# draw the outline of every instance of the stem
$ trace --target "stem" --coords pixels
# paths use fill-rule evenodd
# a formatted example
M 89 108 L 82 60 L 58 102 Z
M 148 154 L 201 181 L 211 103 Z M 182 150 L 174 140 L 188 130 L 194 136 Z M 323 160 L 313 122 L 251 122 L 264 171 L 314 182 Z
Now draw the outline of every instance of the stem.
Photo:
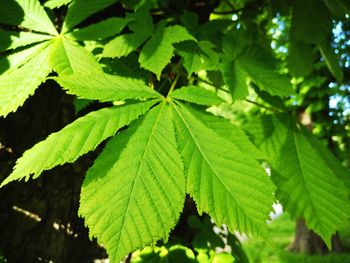
M 252 101 L 248 99 L 246 99 L 246 102 L 248 102 L 255 105 L 270 111 L 276 112 L 276 110 L 270 107 L 268 107 L 262 104 Z
M 177 75 L 170 88 L 169 93 L 168 91 L 167 97 L 171 94 L 175 87 L 179 78 L 179 75 Z

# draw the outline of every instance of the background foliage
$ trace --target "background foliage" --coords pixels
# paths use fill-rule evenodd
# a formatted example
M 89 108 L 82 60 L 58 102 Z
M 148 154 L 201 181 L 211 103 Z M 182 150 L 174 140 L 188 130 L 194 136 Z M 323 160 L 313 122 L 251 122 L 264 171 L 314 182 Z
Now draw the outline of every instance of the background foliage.
M 288 0 L 270 1 L 182 1 L 48 0 L 13 0 L 0 2 L 0 108 L 2 132 L 0 139 L 3 156 L 2 204 L 2 228 L 8 228 L 3 236 L 14 234 L 14 227 L 6 227 L 14 210 L 33 219 L 33 229 L 42 229 L 50 224 L 72 236 L 78 247 L 95 246 L 97 255 L 103 255 L 103 251 L 97 244 L 89 242 L 81 221 L 72 222 L 78 213 L 89 230 L 89 236 L 105 249 L 111 262 L 127 261 L 142 262 L 217 262 L 241 262 L 254 261 L 250 241 L 242 246 L 234 234 L 260 236 L 266 244 L 275 245 L 267 222 L 273 203 L 279 202 L 294 220 L 298 221 L 296 238 L 290 249 L 307 253 L 324 252 L 341 246 L 336 232 L 348 225 L 349 211 L 350 120 L 349 81 L 349 3 L 345 1 Z M 42 259 L 67 262 L 80 254 L 69 248 L 62 253 L 66 233 L 56 248 L 45 252 L 24 244 L 20 253 L 12 254 L 18 244 L 17 238 L 2 242 L 5 256 L 11 261 L 19 260 L 18 254 L 30 261 Z M 61 185 L 60 192 L 72 197 L 59 208 L 70 207 L 70 216 L 53 215 L 48 201 L 36 207 L 37 199 L 20 194 L 12 181 L 41 178 L 28 184 L 28 196 L 38 186 L 49 199 L 56 195 L 55 179 L 40 177 L 52 169 Z M 303 221 L 318 239 L 317 244 L 305 239 L 298 230 Z M 60 169 L 66 169 L 67 181 L 59 179 Z M 84 254 L 87 262 L 96 256 Z M 287 263 L 289 256 L 279 258 Z M 67 163 L 75 164 L 56 168 Z

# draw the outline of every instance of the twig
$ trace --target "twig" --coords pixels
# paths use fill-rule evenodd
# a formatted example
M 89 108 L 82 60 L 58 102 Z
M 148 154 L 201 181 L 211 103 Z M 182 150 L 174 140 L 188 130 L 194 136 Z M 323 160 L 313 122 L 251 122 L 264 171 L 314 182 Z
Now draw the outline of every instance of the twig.
M 248 102 L 255 105 L 265 109 L 268 110 L 273 111 L 275 112 L 276 110 L 274 108 L 268 107 L 262 104 L 252 101 L 248 99 L 246 99 L 246 102 Z

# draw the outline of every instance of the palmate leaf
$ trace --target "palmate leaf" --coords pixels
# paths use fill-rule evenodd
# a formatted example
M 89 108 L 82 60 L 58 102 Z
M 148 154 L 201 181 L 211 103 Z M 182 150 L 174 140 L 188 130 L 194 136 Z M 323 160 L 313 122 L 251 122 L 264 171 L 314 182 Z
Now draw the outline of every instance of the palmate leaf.
M 305 129 L 301 129 L 302 132 L 312 146 L 322 158 L 327 165 L 340 180 L 346 185 L 350 192 L 350 171 L 346 168 L 342 164 L 329 150 L 326 146 L 319 141 L 314 135 Z
M 142 81 L 118 76 L 103 73 L 91 75 L 83 74 L 62 75 L 54 79 L 70 94 L 72 94 L 84 99 L 99 100 L 103 102 L 108 101 L 117 101 L 129 99 L 161 98 L 161 95 L 156 91 L 145 85 Z
M 116 0 L 88 0 L 90 1 L 82 0 L 74 0 L 69 6 L 67 14 L 64 23 L 63 22 L 62 32 L 65 33 L 71 30 L 77 25 L 84 20 L 94 13 L 95 13 L 111 5 L 116 2 L 118 1 Z
M 348 200 L 349 192 L 341 180 L 339 180 L 336 173 L 342 169 L 335 170 L 334 165 L 330 165 L 330 160 L 322 150 L 321 154 L 317 152 L 314 143 L 316 142 L 311 141 L 299 130 L 296 127 L 286 126 L 283 131 L 288 134 L 285 142 L 279 142 L 275 136 L 275 145 L 282 145 L 281 149 L 272 164 L 273 169 L 272 178 L 277 187 L 276 195 L 286 210 L 295 218 L 305 218 L 307 226 L 321 236 L 329 248 L 331 244 L 331 237 L 339 227 L 346 221 L 349 216 L 350 208 Z M 276 132 L 280 133 L 280 130 Z
M 286 114 L 276 115 L 268 114 L 256 117 L 254 115 L 244 126 L 244 130 L 250 135 L 253 142 L 272 164 L 277 158 L 278 158 L 281 150 L 287 139 L 287 131 L 286 127 L 290 125 L 289 116 L 285 115 Z
M 17 162 L 14 170 L 11 175 L 2 182 L 1 187 L 14 180 L 29 179 L 30 175 L 33 175 L 33 178 L 37 178 L 44 170 L 48 170 L 58 165 L 74 162 L 80 156 L 96 148 L 100 142 L 113 135 L 121 128 L 130 123 L 130 122 L 146 112 L 156 101 L 149 101 L 111 108 L 107 108 L 92 112 L 68 125 L 59 132 L 53 133 L 45 140 L 40 142 L 30 149 L 26 151 L 23 155 Z
M 186 86 L 176 90 L 171 93 L 170 98 L 181 100 L 194 103 L 201 105 L 211 106 L 216 105 L 217 105 L 223 102 L 224 101 L 215 94 L 215 93 L 200 87 L 196 86 Z
M 246 73 L 253 82 L 258 85 L 260 89 L 267 91 L 269 94 L 279 96 L 288 96 L 294 94 L 294 92 L 290 81 L 287 77 L 280 74 L 276 72 L 274 68 L 269 66 L 270 65 L 262 60 L 244 56 L 240 56 L 236 62 L 239 69 L 245 71 Z
M 12 25 L 18 25 L 35 31 L 47 33 L 53 35 L 57 35 L 58 33 L 55 27 L 38 0 L 17 0 L 13 1 L 0 1 L 0 23 Z
M 61 6 L 70 4 L 73 0 L 47 0 L 49 1 L 45 2 L 44 6 L 49 8 L 52 9 L 61 7 Z
M 203 113 L 199 111 L 193 111 L 192 113 L 200 120 L 210 129 L 211 129 L 220 136 L 224 138 L 234 144 L 240 151 L 248 154 L 255 159 L 267 159 L 267 156 L 262 152 L 256 148 L 249 139 L 243 130 L 239 127 L 229 122 L 229 120 L 206 113 Z
M 3 74 L 8 74 L 18 69 L 18 68 L 26 63 L 41 52 L 51 44 L 51 41 L 46 41 L 44 42 L 33 46 L 11 54 L 7 56 L 4 56 L 0 57 L 0 72 Z
M 225 84 L 227 85 L 230 91 L 233 100 L 237 100 L 246 98 L 249 94 L 247 84 L 247 73 L 243 70 L 239 64 L 234 61 L 224 60 L 220 63 L 220 69 L 222 73 Z
M 35 43 L 44 41 L 45 40 L 51 39 L 51 36 L 47 35 L 28 32 L 23 32 L 7 31 L 0 29 L 0 40 L 1 38 L 0 47 L 0 51 L 4 51 L 18 48 L 19 47 L 24 46 Z
M 111 36 L 115 35 L 121 32 L 124 27 L 132 20 L 129 18 L 112 17 L 112 18 L 107 19 L 95 24 L 93 24 L 84 28 L 80 29 L 73 30 L 72 32 L 65 34 L 68 36 L 72 36 L 74 39 L 82 41 L 89 40 L 97 40 L 104 39 Z
M 18 107 L 22 105 L 29 96 L 34 94 L 34 92 L 41 83 L 45 80 L 47 76 L 51 71 L 48 61 L 48 55 L 50 51 L 50 46 L 48 46 L 38 54 L 21 67 L 17 69 L 5 72 L 4 74 L 0 75 L 0 116 L 5 116 L 9 113 L 15 111 Z
M 139 57 L 139 61 L 142 67 L 156 74 L 159 80 L 161 72 L 170 61 L 175 49 L 174 50 L 173 44 L 181 42 L 187 40 L 195 40 L 195 38 L 189 34 L 185 28 L 181 26 L 177 25 L 173 26 L 165 27 L 165 23 L 161 22 L 157 25 L 154 33 L 151 38 L 146 43 L 142 49 Z
M 98 241 L 106 248 L 111 262 L 118 262 L 131 251 L 149 244 L 153 244 L 160 239 L 166 239 L 170 231 L 174 226 L 178 219 L 183 206 L 185 195 L 185 181 L 181 159 L 177 151 L 173 124 L 170 118 L 169 106 L 164 103 L 154 108 L 143 118 L 132 124 L 127 130 L 122 132 L 110 141 L 91 169 L 87 172 L 87 176 L 83 183 L 80 204 L 79 213 L 84 216 L 86 225 L 90 227 L 90 234 L 97 237 Z
M 267 235 L 266 221 L 273 202 L 273 188 L 272 184 L 264 171 L 254 159 L 247 154 L 241 151 L 232 143 L 208 127 L 195 116 L 194 111 L 184 106 L 177 106 L 173 104 L 173 117 L 174 115 L 178 147 L 184 161 L 185 171 L 187 178 L 187 190 L 195 200 L 198 209 L 207 213 L 213 218 L 218 225 L 225 224 L 229 227 L 230 231 L 236 230 L 250 234 L 259 234 L 266 237 Z
M 103 57 L 107 57 L 118 58 L 129 55 L 129 54 L 137 49 L 144 42 L 149 38 L 149 35 L 137 33 L 131 33 L 129 34 L 124 34 L 119 36 L 112 40 L 104 46 L 104 50 L 101 56 Z
M 131 19 L 132 21 L 128 26 L 133 33 L 125 34 L 118 36 L 114 39 L 109 42 L 105 45 L 103 50 L 102 57 L 112 57 L 112 58 L 116 57 L 118 58 L 129 55 L 131 52 L 135 51 L 152 35 L 154 27 L 153 23 L 152 18 L 148 12 L 139 12 L 135 13 L 126 15 L 126 19 Z
M 103 72 L 102 68 L 91 53 L 86 50 L 86 49 L 75 42 L 64 37 L 59 36 L 55 38 L 50 56 L 50 64 L 54 71 L 55 71 L 61 75 L 68 74 L 76 73 L 87 74 L 102 74 Z
M 208 41 L 199 41 L 198 43 L 191 41 L 181 43 L 176 46 L 176 50 L 183 58 L 183 65 L 187 71 L 190 76 L 193 73 L 197 73 L 201 70 L 214 70 L 217 68 L 219 60 L 219 55 L 214 49 L 215 45 Z

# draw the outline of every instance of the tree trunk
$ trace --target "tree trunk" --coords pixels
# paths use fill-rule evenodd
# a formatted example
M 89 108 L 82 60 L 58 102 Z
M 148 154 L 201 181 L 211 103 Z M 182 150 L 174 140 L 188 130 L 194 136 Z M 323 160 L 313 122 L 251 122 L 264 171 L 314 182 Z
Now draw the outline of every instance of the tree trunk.
M 106 258 L 105 251 L 95 242 L 91 242 L 88 237 L 88 230 L 84 227 L 83 220 L 77 216 L 81 184 L 86 170 L 92 163 L 92 156 L 80 158 L 75 165 L 65 165 L 44 173 L 39 179 L 26 182 L 14 182 L 0 190 L 0 248 L 9 262 L 91 262 L 97 258 Z M 71 97 L 66 95 L 52 82 L 48 82 L 38 89 L 35 95 L 28 100 L 24 106 L 15 113 L 0 121 L 0 150 L 0 177 L 1 181 L 10 174 L 15 160 L 27 149 L 51 133 L 60 129 L 75 118 Z
M 297 221 L 295 233 L 295 238 L 293 242 L 289 247 L 289 251 L 308 254 L 312 255 L 313 254 L 324 254 L 330 252 L 321 237 L 319 236 L 311 230 L 308 229 L 303 218 Z M 332 238 L 332 252 L 342 252 L 342 247 L 338 235 L 334 235 Z

